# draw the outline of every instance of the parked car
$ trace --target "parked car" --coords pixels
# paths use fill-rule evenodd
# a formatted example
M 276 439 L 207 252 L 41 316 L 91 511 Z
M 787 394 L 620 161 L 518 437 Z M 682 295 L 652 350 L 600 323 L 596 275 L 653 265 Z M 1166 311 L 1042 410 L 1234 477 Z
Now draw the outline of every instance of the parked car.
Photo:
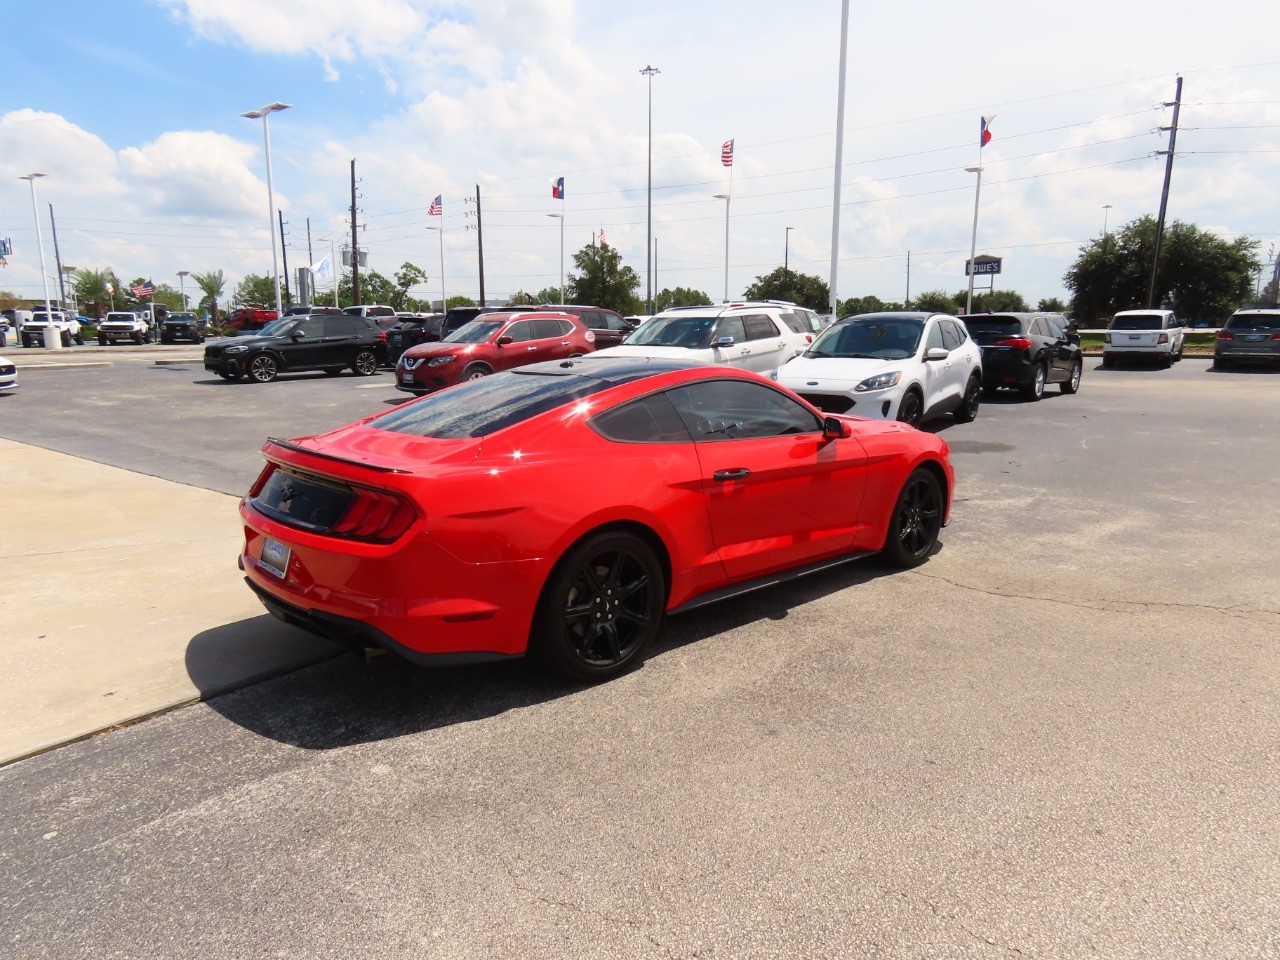
M 281 318 L 255 333 L 207 343 L 204 353 L 204 368 L 231 382 L 246 377 L 261 383 L 271 382 L 282 372 L 322 370 L 332 376 L 348 368 L 362 376 L 372 376 L 385 358 L 385 335 L 371 319 L 352 316 L 306 316 Z
M 266 466 L 239 506 L 246 536 L 240 561 L 249 585 L 273 615 L 337 642 L 387 648 L 421 664 L 454 664 L 529 655 L 578 680 L 606 680 L 640 662 L 666 616 L 877 552 L 900 568 L 927 561 L 950 511 L 954 481 L 947 444 L 936 435 L 852 417 L 824 416 L 796 396 L 754 373 L 691 362 L 593 354 L 577 360 L 539 363 L 470 382 L 318 436 L 265 442 Z
M 0 391 L 14 390 L 17 386 L 16 369 L 16 365 L 10 360 L 0 355 Z
M 227 315 L 222 324 L 224 328 L 247 332 L 261 329 L 271 322 L 277 319 L 276 310 L 250 306 L 237 308 Z
M 435 391 L 467 380 L 478 379 L 500 371 L 545 360 L 560 360 L 583 355 L 594 350 L 595 336 L 577 317 L 552 311 L 525 311 L 515 310 L 484 314 L 437 342 L 426 343 L 407 348 L 396 364 L 397 389 L 417 394 Z
M 1216 338 L 1213 365 L 1215 369 L 1227 369 L 1239 363 L 1280 363 L 1280 309 L 1243 309 L 1235 312 L 1222 327 Z
M 388 345 L 388 362 L 395 364 L 406 349 L 420 343 L 432 342 L 440 340 L 446 317 L 445 314 L 429 314 L 412 317 L 401 316 L 395 326 L 387 331 Z
M 763 373 L 780 366 L 805 350 L 816 335 L 798 315 L 796 305 L 773 301 L 757 301 L 673 308 L 662 312 L 636 329 L 620 345 L 600 352 L 608 355 L 662 357 L 731 366 Z
M 189 340 L 195 343 L 204 342 L 205 336 L 203 325 L 195 313 L 187 312 L 175 312 L 169 314 L 162 324 L 160 342 L 166 344 L 174 343 L 178 340 Z
M 595 334 L 597 350 L 621 344 L 627 336 L 638 324 L 631 323 L 615 311 L 594 306 L 586 305 L 542 304 L 539 309 L 566 313 L 577 317 Z
M 776 370 L 775 379 L 826 413 L 852 413 L 866 418 L 902 421 L 914 426 L 940 415 L 951 414 L 960 423 L 975 419 L 981 399 L 983 370 L 980 349 L 957 319 L 947 315 L 913 312 L 887 312 L 845 317 L 824 331 L 805 353 Z
M 72 342 L 83 346 L 84 339 L 81 327 L 74 314 L 55 309 L 51 313 L 41 309 L 32 311 L 32 317 L 24 323 L 19 331 L 22 347 L 44 346 L 47 331 L 51 328 L 59 334 L 61 344 L 65 347 L 70 346 Z
M 1166 368 L 1182 358 L 1185 338 L 1185 327 L 1171 310 L 1131 310 L 1115 313 L 1104 336 L 1103 366 L 1113 366 L 1119 358 L 1154 359 Z
M 385 324 L 380 323 L 384 330 L 396 318 L 396 310 L 390 306 L 374 304 L 368 305 L 355 305 L 343 308 L 343 313 L 350 315 L 390 321 Z
M 1063 394 L 1075 394 L 1079 387 L 1083 369 L 1083 355 L 1078 331 L 1064 315 L 1057 313 L 988 313 L 965 316 L 963 322 L 971 337 L 980 346 L 983 388 L 990 392 L 1005 387 L 1019 389 L 1026 399 L 1034 401 L 1042 398 L 1047 383 L 1058 383 Z
M 99 345 L 107 346 L 124 342 L 131 342 L 137 345 L 152 342 L 151 326 L 148 318 L 129 311 L 114 311 L 106 313 L 98 326 L 97 337 Z

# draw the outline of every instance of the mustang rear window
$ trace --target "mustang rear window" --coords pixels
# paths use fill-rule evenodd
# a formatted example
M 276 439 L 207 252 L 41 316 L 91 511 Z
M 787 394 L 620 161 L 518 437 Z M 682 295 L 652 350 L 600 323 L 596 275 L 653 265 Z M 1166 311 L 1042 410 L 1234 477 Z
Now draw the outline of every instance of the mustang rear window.
M 457 439 L 483 437 L 563 405 L 577 401 L 612 386 L 609 382 L 590 377 L 504 372 L 477 380 L 468 381 L 424 398 L 370 421 L 368 425 L 382 430 L 438 439 Z

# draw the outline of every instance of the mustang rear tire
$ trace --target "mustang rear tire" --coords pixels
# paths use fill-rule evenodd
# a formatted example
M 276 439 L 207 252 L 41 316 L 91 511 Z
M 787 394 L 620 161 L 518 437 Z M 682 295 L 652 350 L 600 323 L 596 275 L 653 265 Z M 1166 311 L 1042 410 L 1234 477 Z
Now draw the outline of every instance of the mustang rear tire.
M 666 587 L 662 567 L 649 544 L 632 533 L 607 531 L 589 537 L 575 545 L 558 562 L 545 585 L 534 620 L 534 634 L 530 639 L 530 653 L 556 672 L 580 681 L 601 681 L 617 675 L 638 664 L 659 630 L 666 599 Z
M 906 568 L 918 566 L 927 560 L 936 543 L 943 519 L 943 493 L 937 478 L 929 469 L 919 468 L 908 476 L 895 505 L 882 555 L 887 561 L 896 566 Z

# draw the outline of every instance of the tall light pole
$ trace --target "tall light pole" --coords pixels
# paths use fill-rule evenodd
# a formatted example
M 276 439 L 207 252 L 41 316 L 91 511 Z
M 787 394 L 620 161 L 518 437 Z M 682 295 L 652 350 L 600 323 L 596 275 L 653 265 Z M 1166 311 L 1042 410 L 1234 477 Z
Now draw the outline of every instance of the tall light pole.
M 559 301 L 562 306 L 565 302 L 564 293 L 564 215 L 561 213 L 548 213 L 548 217 L 560 220 L 560 297 Z
M 262 119 L 263 123 L 268 189 L 268 216 L 271 238 L 275 299 L 277 316 L 283 316 L 278 255 L 276 248 L 276 226 L 269 128 L 269 117 L 271 113 L 288 109 L 291 105 L 280 102 L 273 102 L 258 109 L 245 112 L 239 116 L 251 119 Z
M 841 24 L 836 127 L 836 148 L 834 164 L 834 180 L 832 218 L 832 244 L 829 293 L 829 313 L 833 316 L 838 316 L 837 297 L 837 274 L 838 268 L 843 139 L 844 126 L 849 0 L 843 0 Z
M 727 194 L 716 194 L 714 198 L 724 200 L 726 204 L 725 215 L 725 252 L 724 275 L 724 302 L 728 301 L 729 244 L 730 212 L 731 195 Z
M 784 257 L 784 282 L 789 282 L 789 234 L 795 228 L 789 226 L 785 228 Z
M 1113 205 L 1109 204 L 1105 204 L 1101 207 L 1104 211 L 1104 219 L 1103 234 L 1104 240 L 1108 235 L 1107 227 L 1109 210 L 1113 208 Z
M 971 241 L 971 252 L 969 260 L 966 308 L 966 316 L 972 315 L 972 308 L 974 277 L 974 259 L 976 255 L 976 239 L 981 181 L 982 172 L 984 168 L 981 166 L 965 167 L 965 172 L 976 173 L 975 204 Z
M 185 277 L 190 275 L 190 271 L 185 270 L 181 270 L 176 273 L 180 281 L 180 294 L 183 312 L 187 310 L 187 302 L 185 294 Z
M 34 172 L 19 178 L 28 182 L 30 187 L 34 220 L 35 220 L 41 277 L 42 279 L 47 326 L 44 336 L 44 348 L 54 350 L 61 349 L 61 335 L 53 320 L 43 246 L 36 194 L 35 180 L 47 175 L 43 173 Z
M 652 248 L 653 244 L 652 229 L 652 77 L 661 72 L 658 68 L 648 65 L 639 72 L 648 77 L 648 173 L 647 206 L 646 263 L 646 313 L 653 314 L 652 287 Z
M 443 241 L 443 226 L 435 227 L 430 225 L 427 230 L 438 232 L 439 236 L 440 266 L 440 278 L 442 295 L 441 300 L 442 305 L 441 312 L 447 312 L 447 296 L 445 290 L 445 277 L 444 264 Z

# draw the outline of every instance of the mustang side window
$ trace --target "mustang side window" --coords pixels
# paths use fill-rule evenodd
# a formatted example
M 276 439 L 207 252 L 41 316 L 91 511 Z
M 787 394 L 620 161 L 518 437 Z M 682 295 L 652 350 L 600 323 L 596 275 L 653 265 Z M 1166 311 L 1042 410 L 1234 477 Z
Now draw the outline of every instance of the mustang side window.
M 822 424 L 814 414 L 777 390 L 765 385 L 741 380 L 715 380 L 674 388 L 667 393 L 693 439 L 698 442 L 755 439 L 820 432 Z
M 614 441 L 636 443 L 688 443 L 692 439 L 667 395 L 657 394 L 630 402 L 612 410 L 607 411 L 591 419 L 590 424 L 596 431 L 606 438 Z

